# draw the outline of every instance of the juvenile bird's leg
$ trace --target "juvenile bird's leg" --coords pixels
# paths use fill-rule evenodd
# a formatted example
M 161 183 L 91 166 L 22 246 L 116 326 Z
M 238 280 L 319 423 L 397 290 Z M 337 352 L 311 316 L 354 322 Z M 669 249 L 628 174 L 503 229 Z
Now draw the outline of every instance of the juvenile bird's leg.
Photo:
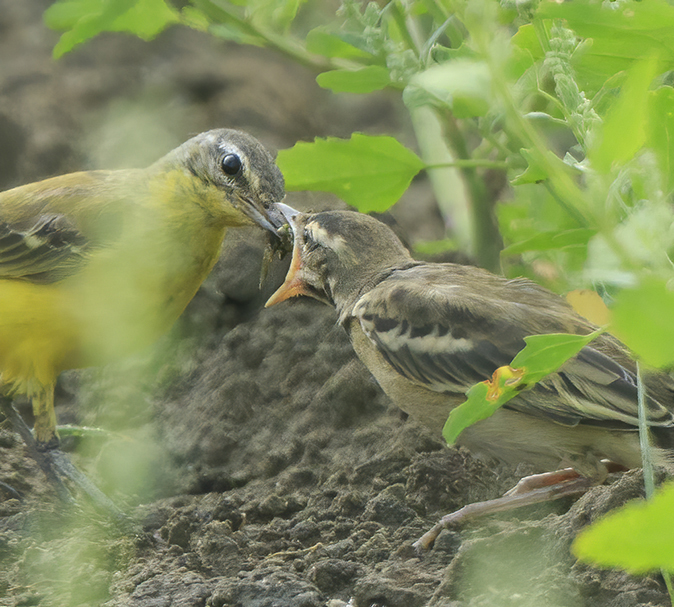
M 571 467 L 549 472 L 527 476 L 523 478 L 501 498 L 473 503 L 445 516 L 430 530 L 413 544 L 417 551 L 424 551 L 431 548 L 435 540 L 442 530 L 453 524 L 459 524 L 485 515 L 509 510 L 528 505 L 550 501 L 571 495 L 583 493 L 592 487 L 604 483 L 609 473 L 626 471 L 626 467 L 608 460 L 601 460 L 585 455 L 576 462 L 576 466 L 582 466 L 583 474 Z M 569 458 L 566 463 L 574 463 L 573 458 Z
M 1 481 L 0 482 L 0 489 L 4 491 L 11 496 L 11 498 L 22 500 L 23 498 L 22 494 L 18 491 L 9 485 Z
M 469 504 L 458 510 L 442 517 L 438 523 L 413 544 L 414 548 L 420 552 L 430 550 L 442 530 L 454 524 L 464 523 L 469 520 L 489 514 L 506 511 L 523 506 L 549 501 L 576 494 L 583 493 L 596 484 L 594 480 L 581 476 L 576 473 L 575 477 L 567 479 L 552 485 L 538 487 L 524 492 L 509 493 L 500 498 Z
M 47 454 L 52 465 L 57 474 L 73 482 L 80 490 L 84 492 L 98 509 L 120 520 L 125 520 L 126 516 L 94 483 L 73 464 L 64 452 L 57 448 L 48 451 Z
M 558 485 L 564 482 L 573 480 L 582 476 L 572 468 L 566 468 L 557 471 L 532 475 L 524 477 L 512 488 L 504 494 L 504 496 L 517 495 L 528 493 L 534 490 Z
M 510 510 L 528 505 L 550 501 L 571 495 L 585 493 L 588 489 L 597 484 L 596 479 L 581 476 L 574 469 L 566 469 L 554 472 L 530 476 L 523 479 L 502 497 L 491 500 L 469 504 L 458 510 L 442 517 L 438 523 L 413 544 L 414 548 L 419 552 L 430 550 L 441 531 L 452 525 L 465 523 L 469 520 L 486 515 Z

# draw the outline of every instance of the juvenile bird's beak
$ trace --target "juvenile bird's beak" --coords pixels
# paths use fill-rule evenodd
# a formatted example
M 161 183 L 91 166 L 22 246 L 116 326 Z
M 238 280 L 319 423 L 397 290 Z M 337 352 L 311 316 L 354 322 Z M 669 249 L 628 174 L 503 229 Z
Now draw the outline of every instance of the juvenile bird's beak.
M 292 229 L 294 238 L 291 264 L 283 284 L 279 288 L 269 299 L 266 303 L 264 307 L 270 307 L 292 297 L 311 294 L 308 287 L 301 276 L 302 261 L 300 252 L 301 246 L 300 238 L 298 238 L 298 221 L 302 214 L 298 211 L 289 206 L 282 203 L 277 203 L 273 205 L 273 209 L 270 214 L 279 213 Z
M 281 221 L 280 225 L 289 224 L 294 232 L 298 217 L 303 214 L 301 212 L 283 203 L 279 202 L 272 205 L 270 209 L 270 219 Z
M 300 214 L 300 212 L 285 204 L 279 202 L 272 204 L 268 211 L 269 220 L 277 229 L 286 224 L 292 225 L 292 221 L 294 217 Z

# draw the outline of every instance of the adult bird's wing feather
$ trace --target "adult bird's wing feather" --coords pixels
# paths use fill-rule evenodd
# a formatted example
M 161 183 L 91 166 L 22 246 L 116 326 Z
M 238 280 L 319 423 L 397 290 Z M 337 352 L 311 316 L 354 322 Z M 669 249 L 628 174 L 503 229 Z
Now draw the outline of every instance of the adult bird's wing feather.
M 38 283 L 53 283 L 73 274 L 87 261 L 87 241 L 79 230 L 64 215 L 39 215 L 28 229 L 20 229 L 6 222 L 0 221 L 0 278 L 16 278 Z
M 420 264 L 410 268 L 394 271 L 361 297 L 354 306 L 353 313 L 365 333 L 389 364 L 407 379 L 432 391 L 446 393 L 464 393 L 475 383 L 488 379 L 498 367 L 508 365 L 525 344 L 524 337 L 534 333 L 556 332 L 586 334 L 595 328 L 575 313 L 558 297 L 525 280 L 506 280 L 481 271 L 476 281 L 475 268 L 469 274 L 462 267 L 451 264 L 432 265 Z M 563 366 L 561 370 L 510 401 L 506 407 L 532 415 L 544 417 L 565 425 L 588 423 L 616 428 L 634 428 L 637 424 L 637 395 L 634 367 L 626 351 L 611 336 L 603 335 Z M 655 399 L 648 397 L 647 410 L 650 425 L 674 426 L 672 412 Z M 611 351 L 611 358 L 601 350 Z M 620 363 L 614 360 L 617 350 Z
M 109 171 L 92 172 L 61 176 L 0 193 L 0 279 L 18 279 L 45 284 L 56 282 L 74 274 L 86 264 L 92 250 L 109 244 L 117 239 L 124 212 L 129 203 L 118 195 L 113 197 L 109 192 L 115 191 L 113 184 L 118 178 L 118 173 Z

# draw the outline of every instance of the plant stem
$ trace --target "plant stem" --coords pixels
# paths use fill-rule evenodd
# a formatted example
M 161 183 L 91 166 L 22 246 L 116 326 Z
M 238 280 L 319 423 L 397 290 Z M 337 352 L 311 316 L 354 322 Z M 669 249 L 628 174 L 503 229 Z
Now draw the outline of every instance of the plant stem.
M 465 165 L 460 169 L 468 189 L 471 203 L 470 205 L 472 236 L 474 247 L 474 253 L 479 264 L 490 271 L 500 272 L 500 252 L 502 248 L 502 240 L 494 213 L 493 202 L 490 198 L 487 188 L 482 178 L 476 172 L 476 165 Z M 447 128 L 446 135 L 458 157 L 460 162 L 471 161 L 470 154 L 464 138 L 451 115 L 447 115 L 445 123 Z
M 652 453 L 649 442 L 649 434 L 646 416 L 646 396 L 641 369 L 638 360 L 636 364 L 637 376 L 638 406 L 638 418 L 639 436 L 642 459 L 642 463 L 646 498 L 651 499 L 655 489 L 654 473 L 653 464 Z
M 474 254 L 474 246 L 468 197 L 465 186 L 458 168 L 454 167 L 455 160 L 454 155 L 447 145 L 439 119 L 433 110 L 427 107 L 409 108 L 412 122 L 423 160 L 427 165 L 429 179 L 433 188 L 438 205 L 446 220 L 450 232 L 460 248 L 471 254 Z
M 655 491 L 655 483 L 652 452 L 649 441 L 648 429 L 646 417 L 646 391 L 639 362 L 637 361 L 636 365 L 637 375 L 638 409 L 639 434 L 646 499 L 651 499 Z M 665 570 L 660 570 L 669 594 L 671 604 L 674 605 L 674 586 L 669 572 Z
M 415 40 L 410 27 L 414 23 L 408 23 L 405 13 L 405 10 L 400 0 L 393 0 L 386 7 L 389 11 L 401 34 L 402 35 L 406 45 L 414 52 L 418 58 L 420 54 L 420 50 L 419 46 Z
M 300 64 L 320 71 L 324 71 L 338 67 L 354 67 L 349 62 L 333 61 L 326 58 L 317 56 L 307 52 L 302 43 L 290 35 L 279 35 L 274 32 L 257 27 L 252 21 L 241 16 L 231 9 L 228 3 L 218 0 L 191 0 L 193 4 L 211 18 L 214 23 L 230 23 L 236 26 L 241 32 L 258 40 L 258 44 L 270 47 Z
M 471 168 L 487 168 L 504 170 L 510 168 L 510 164 L 505 161 L 495 161 L 487 159 L 474 159 L 459 159 L 444 163 L 429 164 L 424 168 L 429 169 L 444 168 L 448 167 Z

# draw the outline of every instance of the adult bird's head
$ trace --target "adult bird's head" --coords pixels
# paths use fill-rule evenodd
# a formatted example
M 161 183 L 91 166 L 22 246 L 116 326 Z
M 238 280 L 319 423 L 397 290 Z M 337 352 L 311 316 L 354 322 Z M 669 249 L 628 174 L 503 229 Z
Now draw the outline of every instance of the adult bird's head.
M 246 133 L 229 129 L 216 129 L 195 136 L 156 162 L 149 170 L 172 173 L 176 176 L 171 185 L 185 195 L 202 201 L 201 206 L 214 216 L 213 220 L 231 227 L 256 224 L 276 234 L 281 220 L 277 215 L 270 217 L 269 211 L 272 204 L 281 201 L 285 196 L 283 175 L 275 164 L 273 156 L 254 138 Z
M 331 211 L 312 214 L 304 214 L 284 204 L 276 204 L 276 208 L 282 213 L 292 229 L 294 241 L 291 265 L 284 283 L 266 303 L 266 308 L 295 296 L 306 295 L 333 306 L 340 312 L 349 306 L 364 288 L 380 279 L 390 268 L 412 261 L 411 256 L 391 229 L 376 219 L 363 214 L 349 211 Z

